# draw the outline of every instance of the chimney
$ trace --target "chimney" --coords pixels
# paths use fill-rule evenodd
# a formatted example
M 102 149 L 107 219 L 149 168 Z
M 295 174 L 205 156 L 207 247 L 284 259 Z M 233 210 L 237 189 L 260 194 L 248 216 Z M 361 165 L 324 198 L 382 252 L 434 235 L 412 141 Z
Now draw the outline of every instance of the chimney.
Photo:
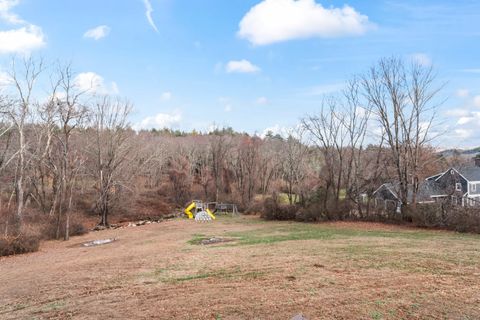
M 477 154 L 474 158 L 475 165 L 476 167 L 480 167 L 480 154 Z

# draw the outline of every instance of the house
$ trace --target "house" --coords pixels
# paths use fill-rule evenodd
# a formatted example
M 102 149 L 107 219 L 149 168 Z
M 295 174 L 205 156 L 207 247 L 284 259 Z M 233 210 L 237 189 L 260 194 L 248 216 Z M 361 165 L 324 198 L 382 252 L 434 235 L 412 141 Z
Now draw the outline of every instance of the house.
M 463 206 L 480 206 L 480 159 L 474 166 L 459 168 L 450 168 L 444 172 L 428 178 L 425 180 L 437 185 L 438 191 L 430 196 L 436 201 L 443 201 L 447 198 L 451 198 L 453 204 L 460 204 Z
M 375 206 L 383 206 L 385 210 L 390 210 L 394 209 L 398 212 L 400 212 L 402 202 L 399 195 L 399 191 L 400 183 L 385 183 L 379 187 L 373 194 Z M 416 199 L 417 203 L 433 203 L 436 201 L 432 196 L 436 194 L 440 194 L 441 192 L 438 188 L 437 184 L 431 181 L 426 180 L 419 184 L 419 188 Z M 409 193 L 407 197 L 408 203 L 412 203 L 413 197 L 412 188 L 410 188 Z
M 451 168 L 428 178 L 424 181 L 420 183 L 417 195 L 417 203 L 429 203 L 451 201 L 453 205 L 472 206 L 480 206 L 480 154 L 474 158 L 474 165 L 465 166 L 457 168 Z M 385 183 L 376 190 L 373 194 L 376 206 L 382 205 L 387 209 L 395 206 L 399 212 L 401 206 L 401 202 L 398 191 L 399 183 Z M 412 202 L 412 195 L 410 190 L 408 197 L 408 202 Z

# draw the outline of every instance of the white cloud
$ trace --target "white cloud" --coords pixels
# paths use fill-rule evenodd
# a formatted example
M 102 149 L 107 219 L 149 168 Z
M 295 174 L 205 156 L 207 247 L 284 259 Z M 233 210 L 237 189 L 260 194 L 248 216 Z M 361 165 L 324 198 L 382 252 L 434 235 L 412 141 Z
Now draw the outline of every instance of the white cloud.
M 226 112 L 230 112 L 232 111 L 232 107 L 231 104 L 226 104 L 224 108 L 225 113 Z
M 244 60 L 232 61 L 228 62 L 226 67 L 226 71 L 229 73 L 255 73 L 261 70 L 260 69 L 259 67 L 251 63 L 250 61 L 243 59 Z
M 480 132 L 478 129 L 480 126 L 480 113 L 479 109 L 480 105 L 480 95 L 474 96 L 469 94 L 469 96 L 463 100 L 463 105 L 456 108 L 448 108 L 444 113 L 448 120 L 449 125 L 445 131 L 451 133 L 451 135 L 446 135 L 442 142 L 445 146 L 457 147 L 478 146 L 478 142 L 480 138 Z
M 116 82 L 111 82 L 110 85 L 106 84 L 103 77 L 94 72 L 85 72 L 77 75 L 74 80 L 75 85 L 77 86 L 79 90 L 85 91 L 91 94 L 118 94 L 119 92 L 118 86 Z
M 157 32 L 158 32 L 158 29 L 152 17 L 153 9 L 150 0 L 144 0 L 145 10 L 145 14 L 148 22 L 153 29 Z
M 166 101 L 167 101 L 171 100 L 172 96 L 172 93 L 170 92 L 163 92 L 161 95 L 161 100 Z
M 265 97 L 262 96 L 262 97 L 257 98 L 255 103 L 259 105 L 265 105 L 269 103 L 269 100 Z
M 456 95 L 461 98 L 465 98 L 469 96 L 469 90 L 467 89 L 459 89 L 456 91 Z
M 415 53 L 411 55 L 412 62 L 413 61 L 418 64 L 425 67 L 428 67 L 432 65 L 432 61 L 429 55 L 428 55 L 424 53 Z
M 27 26 L 19 28 L 5 31 L 0 31 L 0 53 L 4 54 L 19 53 L 26 53 L 39 48 L 43 47 L 45 44 L 44 36 L 42 31 L 39 27 L 32 25 Z
M 11 84 L 12 83 L 12 79 L 11 78 L 6 72 L 0 71 L 0 86 L 6 86 Z
M 474 121 L 474 118 L 470 116 L 463 116 L 462 118 L 461 116 L 457 122 L 458 125 L 464 125 L 470 123 L 473 119 Z
M 111 86 L 111 88 L 110 93 L 116 95 L 117 95 L 121 92 L 120 91 L 116 82 L 112 81 Z
M 10 11 L 11 9 L 19 4 L 19 0 L 0 0 L 0 19 L 7 22 L 7 23 L 14 24 L 22 24 L 26 22 L 24 21 L 15 14 Z
M 7 86 L 11 84 L 12 84 L 12 78 L 8 75 L 9 74 L 3 71 L 0 71 L 0 87 Z
M 100 25 L 85 32 L 83 36 L 86 38 L 90 38 L 95 40 L 99 40 L 105 37 L 109 34 L 111 29 L 108 26 L 104 25 Z
M 480 95 L 478 95 L 474 97 L 473 102 L 475 107 L 480 107 Z
M 260 137 L 264 138 L 269 134 L 275 135 L 279 134 L 281 135 L 285 132 L 285 128 L 280 126 L 279 124 L 276 124 L 273 126 L 265 128 L 260 136 Z
M 246 39 L 255 45 L 263 45 L 290 40 L 315 37 L 328 38 L 346 36 L 356 36 L 365 34 L 373 25 L 367 16 L 359 13 L 353 8 L 347 5 L 341 8 L 325 8 L 314 0 L 264 0 L 251 8 L 247 14 L 242 18 L 239 27 L 238 35 L 242 38 Z
M 469 115 L 470 113 L 471 112 L 467 109 L 463 108 L 455 108 L 453 109 L 449 109 L 444 113 L 448 116 L 455 117 L 465 117 Z
M 464 129 L 457 129 L 454 131 L 457 138 L 466 139 L 471 137 L 472 135 L 472 130 Z
M 33 50 L 41 48 L 45 45 L 45 37 L 41 28 L 35 25 L 29 23 L 23 20 L 14 13 L 10 11 L 19 4 L 19 0 L 0 0 L 0 20 L 4 21 L 9 24 L 17 25 L 21 25 L 23 26 L 13 29 L 0 31 L 0 54 L 25 53 L 31 52 Z
M 136 131 L 144 129 L 146 130 L 155 128 L 156 129 L 170 128 L 174 128 L 179 126 L 182 120 L 182 114 L 177 110 L 171 113 L 159 113 L 154 116 L 146 117 L 142 121 L 138 123 L 133 126 Z
M 282 137 L 286 138 L 290 135 L 294 135 L 295 128 L 283 126 L 282 126 L 278 124 L 273 125 L 273 126 L 265 128 L 261 134 L 260 135 L 261 138 L 265 138 L 268 134 L 276 135 L 280 135 Z

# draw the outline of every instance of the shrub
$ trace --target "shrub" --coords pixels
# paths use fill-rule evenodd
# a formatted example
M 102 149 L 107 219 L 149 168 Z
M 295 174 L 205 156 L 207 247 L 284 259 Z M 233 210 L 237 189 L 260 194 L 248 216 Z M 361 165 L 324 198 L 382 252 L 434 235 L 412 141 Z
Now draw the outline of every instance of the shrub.
M 255 200 L 253 200 L 251 204 L 247 206 L 247 208 L 242 212 L 245 214 L 255 214 L 262 213 L 263 211 L 264 206 L 263 201 Z
M 145 191 L 137 194 L 135 201 L 130 201 L 121 208 L 117 209 L 111 216 L 111 221 L 126 222 L 144 220 L 159 220 L 165 215 L 170 214 L 175 211 L 172 205 L 168 200 L 167 197 L 161 194 L 157 191 Z
M 24 233 L 17 236 L 9 236 L 0 238 L 0 256 L 5 256 L 25 253 L 38 251 L 40 242 L 40 238 L 35 235 L 31 235 Z
M 454 207 L 444 208 L 442 214 L 444 217 L 445 224 L 447 228 L 460 232 L 471 232 L 480 233 L 480 208 L 458 207 Z
M 417 204 L 415 211 L 411 208 L 407 208 L 406 213 L 407 217 L 417 226 L 422 227 L 444 227 L 444 222 L 442 218 L 442 206 L 438 204 Z
M 279 205 L 278 200 L 274 195 L 274 197 L 265 199 L 263 208 L 262 217 L 268 220 L 294 220 L 296 216 L 296 212 L 298 211 L 298 207 L 295 205 Z
M 418 204 L 415 210 L 409 208 L 407 211 L 407 219 L 410 218 L 415 225 L 420 227 L 437 228 L 444 228 L 460 232 L 471 232 L 480 233 L 480 209 L 467 207 L 453 206 L 448 203 L 438 203 L 433 204 Z
M 42 227 L 40 231 L 43 239 L 46 240 L 56 239 L 57 231 L 57 222 L 56 217 L 47 217 L 42 223 Z M 80 219 L 72 215 L 70 221 L 69 236 L 77 236 L 82 235 L 88 233 L 88 229 L 84 226 Z M 63 219 L 60 223 L 59 234 L 59 238 L 62 239 L 65 235 L 65 222 Z
M 295 216 L 295 220 L 301 222 L 313 222 L 325 220 L 325 216 L 323 215 L 321 210 L 318 210 L 318 208 L 314 206 L 310 206 L 305 208 L 300 208 L 297 212 Z

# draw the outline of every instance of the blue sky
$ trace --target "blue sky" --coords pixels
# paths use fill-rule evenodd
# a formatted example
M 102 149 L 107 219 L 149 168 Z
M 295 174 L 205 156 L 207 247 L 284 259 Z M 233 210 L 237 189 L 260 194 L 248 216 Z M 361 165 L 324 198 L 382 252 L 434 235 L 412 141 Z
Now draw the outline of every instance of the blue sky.
M 440 97 L 447 100 L 438 112 L 448 133 L 436 144 L 442 147 L 467 147 L 480 145 L 480 1 L 385 1 L 253 0 L 0 0 L 0 59 L 4 67 L 14 53 L 32 52 L 48 61 L 70 61 L 84 83 L 95 83 L 99 91 L 127 97 L 136 105 L 131 121 L 138 128 L 169 127 L 187 130 L 207 130 L 212 124 L 232 126 L 236 130 L 261 133 L 269 128 L 275 130 L 295 125 L 301 117 L 318 110 L 322 96 L 339 90 L 344 82 L 356 73 L 362 72 L 382 57 L 395 55 L 433 65 L 438 75 L 438 84 L 447 83 Z

